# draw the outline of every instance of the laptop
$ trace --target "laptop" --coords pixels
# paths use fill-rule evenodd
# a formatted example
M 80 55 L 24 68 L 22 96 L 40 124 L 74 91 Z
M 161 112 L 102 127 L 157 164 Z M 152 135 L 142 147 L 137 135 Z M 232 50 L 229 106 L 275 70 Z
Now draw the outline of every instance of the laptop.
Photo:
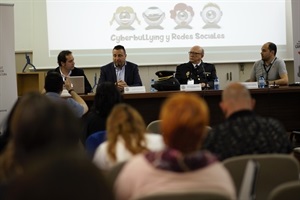
M 69 77 L 71 84 L 72 82 L 72 86 L 74 90 L 77 94 L 84 94 L 85 92 L 84 80 L 84 76 L 71 76 Z

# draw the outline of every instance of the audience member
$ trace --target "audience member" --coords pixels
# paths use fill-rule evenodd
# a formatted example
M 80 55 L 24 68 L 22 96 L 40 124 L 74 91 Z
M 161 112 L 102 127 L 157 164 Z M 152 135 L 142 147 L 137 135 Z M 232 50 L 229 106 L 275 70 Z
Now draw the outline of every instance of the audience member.
M 135 64 L 126 60 L 127 55 L 124 47 L 120 45 L 118 45 L 113 48 L 112 52 L 113 58 L 113 62 L 110 63 L 102 67 L 101 68 L 101 72 L 98 84 L 109 81 L 115 83 L 117 87 L 118 87 L 120 91 L 123 91 L 125 86 L 142 86 L 142 82 L 139 74 L 138 65 Z
M 48 71 L 51 72 L 55 71 L 59 73 L 60 73 L 64 81 L 67 78 L 65 77 L 76 76 L 84 76 L 85 94 L 92 92 L 92 88 L 83 70 L 79 68 L 75 67 L 74 56 L 73 58 L 72 52 L 68 50 L 65 50 L 60 52 L 57 58 L 57 62 L 59 66 L 56 69 Z
M 116 164 L 130 159 L 133 155 L 147 151 L 148 149 L 153 151 L 160 150 L 164 147 L 161 135 L 157 134 L 146 134 L 146 127 L 142 117 L 134 108 L 126 104 L 117 104 L 113 109 L 107 120 L 107 141 L 103 143 L 97 148 L 94 156 L 93 161 L 100 169 L 105 170 L 109 169 Z
M 185 94 L 181 93 L 173 96 L 164 103 L 160 115 L 162 132 L 164 141 L 167 147 L 165 150 L 158 152 L 148 152 L 134 157 L 129 161 L 125 165 L 118 176 L 114 185 L 117 199 L 123 200 L 132 199 L 137 199 L 149 195 L 164 193 L 172 193 L 210 191 L 218 191 L 228 195 L 229 199 L 236 199 L 234 185 L 228 172 L 222 164 L 217 159 L 214 155 L 207 151 L 199 151 L 207 134 L 207 126 L 209 123 L 209 111 L 206 102 L 201 98 L 194 94 Z
M 70 150 L 70 152 L 59 152 L 55 150 L 36 158 L 28 167 L 28 171 L 19 177 L 8 186 L 7 193 L 5 200 L 64 200 L 68 199 L 77 200 L 114 200 L 112 189 L 109 187 L 104 176 L 95 165 L 92 164 L 90 160 L 85 157 L 85 155 L 77 153 L 76 151 Z
M 80 122 L 70 110 L 69 108 L 61 104 L 54 103 L 42 94 L 36 93 L 28 93 L 21 98 L 14 107 L 9 115 L 11 116 L 7 122 L 6 127 L 8 127 L 10 139 L 4 151 L 0 156 L 0 184 L 5 184 L 9 182 L 19 175 L 24 173 L 24 169 L 25 165 L 29 164 L 32 157 L 45 151 L 51 148 L 55 148 L 57 150 L 62 150 L 67 147 L 77 149 L 79 148 L 79 132 L 81 128 Z
M 248 154 L 280 153 L 291 153 L 292 148 L 286 132 L 284 128 L 280 122 L 274 119 L 256 115 L 253 111 L 255 100 L 251 98 L 250 93 L 246 87 L 239 83 L 231 83 L 223 90 L 222 97 L 222 101 L 220 102 L 220 106 L 226 118 L 225 122 L 212 128 L 203 146 L 203 148 L 208 150 L 216 154 L 220 160 L 223 160 L 230 157 Z
M 72 88 L 71 83 L 68 77 L 67 77 L 64 82 L 61 76 L 58 72 L 51 72 L 49 73 L 48 73 L 45 79 L 45 89 L 46 93 L 45 95 L 54 101 L 58 102 L 65 103 L 73 110 L 76 115 L 76 116 L 80 117 L 88 111 L 88 107 L 86 103 Z M 67 89 L 72 98 L 70 98 L 64 99 L 60 96 L 63 90 L 63 85 Z
M 203 62 L 202 58 L 204 57 L 204 50 L 202 47 L 198 46 L 193 46 L 188 53 L 189 53 L 189 62 L 177 66 L 176 70 L 175 77 L 180 83 L 181 84 L 201 84 L 202 88 L 214 89 L 214 80 L 217 76 L 216 75 L 216 70 L 214 65 L 212 64 Z
M 10 132 L 11 134 L 10 126 L 9 128 L 8 122 L 11 121 L 12 115 L 13 114 L 17 104 L 18 104 L 21 98 L 18 98 L 14 104 L 14 105 L 10 111 L 9 113 L 1 124 L 0 124 L 2 132 L 0 136 L 0 155 L 4 151 L 6 147 L 8 142 L 9 142 L 11 136 Z
M 267 42 L 262 46 L 261 51 L 261 57 L 262 59 L 257 61 L 254 63 L 250 78 L 250 81 L 258 81 L 260 76 L 263 76 L 267 83 L 277 85 L 287 85 L 288 83 L 288 75 L 285 63 L 282 59 L 276 57 L 277 50 L 277 46 L 273 43 L 271 42 Z
M 84 134 L 84 140 L 90 135 L 95 132 L 100 131 L 106 130 L 106 121 L 111 111 L 114 106 L 122 101 L 122 97 L 119 91 L 113 82 L 104 82 L 99 84 L 97 88 L 95 96 L 93 105 L 90 111 L 87 115 L 84 120 L 85 121 Z

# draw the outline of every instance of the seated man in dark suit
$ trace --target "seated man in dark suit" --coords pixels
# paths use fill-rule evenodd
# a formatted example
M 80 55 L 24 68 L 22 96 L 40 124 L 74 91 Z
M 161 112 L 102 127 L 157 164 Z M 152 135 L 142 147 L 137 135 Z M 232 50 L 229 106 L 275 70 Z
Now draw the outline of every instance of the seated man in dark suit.
M 110 63 L 102 67 L 101 68 L 101 72 L 98 84 L 105 82 L 114 82 L 120 91 L 124 91 L 124 87 L 131 86 L 142 86 L 142 82 L 139 74 L 138 65 L 135 64 L 126 60 L 126 55 L 127 57 L 126 51 L 124 47 L 120 45 L 118 45 L 114 47 L 112 52 L 113 56 L 113 62 Z
M 190 49 L 189 54 L 189 62 L 187 63 L 181 64 L 177 66 L 175 76 L 181 84 L 201 84 L 201 87 L 204 88 L 213 89 L 214 87 L 214 80 L 216 77 L 216 70 L 214 65 L 209 63 L 203 63 L 202 59 L 204 55 L 204 49 L 199 46 L 195 46 Z
M 60 52 L 57 58 L 57 62 L 59 66 L 56 69 L 52 70 L 51 70 L 47 73 L 55 71 L 60 73 L 63 78 L 64 82 L 66 77 L 75 76 L 84 76 L 85 94 L 92 92 L 92 88 L 83 70 L 75 67 L 74 56 L 73 58 L 72 52 L 68 50 L 65 50 Z

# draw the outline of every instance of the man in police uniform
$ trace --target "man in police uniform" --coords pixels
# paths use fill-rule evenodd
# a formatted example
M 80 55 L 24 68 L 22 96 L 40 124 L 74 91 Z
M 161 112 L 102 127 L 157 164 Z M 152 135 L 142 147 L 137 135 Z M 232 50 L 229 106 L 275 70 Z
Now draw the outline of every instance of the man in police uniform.
M 188 53 L 189 53 L 189 62 L 187 63 L 181 64 L 177 66 L 176 70 L 175 77 L 180 83 L 181 84 L 201 84 L 202 88 L 213 89 L 214 87 L 214 80 L 217 76 L 216 75 L 216 70 L 214 65 L 209 63 L 203 63 L 202 59 L 204 55 L 204 49 L 199 46 L 193 46 Z

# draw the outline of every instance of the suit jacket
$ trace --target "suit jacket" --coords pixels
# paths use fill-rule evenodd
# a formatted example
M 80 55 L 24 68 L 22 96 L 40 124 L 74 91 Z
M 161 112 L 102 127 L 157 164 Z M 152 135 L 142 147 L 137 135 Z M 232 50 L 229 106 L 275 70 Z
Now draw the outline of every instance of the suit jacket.
M 92 88 L 83 70 L 75 67 L 74 68 L 71 73 L 70 76 L 84 76 L 85 92 L 85 94 L 92 92 Z M 52 71 L 56 71 L 56 72 L 60 73 L 60 67 L 57 67 L 57 68 L 53 70 L 49 70 L 48 73 Z
M 138 66 L 132 62 L 126 61 L 125 70 L 125 79 L 124 81 L 126 82 L 128 86 L 142 86 L 142 82 L 139 73 Z M 116 69 L 115 71 L 114 63 L 112 62 L 102 67 L 101 68 L 100 78 L 99 79 L 98 84 L 105 82 L 117 82 Z
M 217 76 L 216 75 L 216 70 L 214 65 L 213 64 L 201 62 L 200 66 L 199 66 L 195 69 L 192 63 L 188 61 L 188 63 L 181 64 L 176 67 L 175 79 L 176 77 L 180 83 L 181 84 L 187 84 L 188 79 L 192 79 L 194 80 L 194 84 L 202 83 L 206 83 L 208 84 L 210 89 L 214 89 L 214 80 Z

